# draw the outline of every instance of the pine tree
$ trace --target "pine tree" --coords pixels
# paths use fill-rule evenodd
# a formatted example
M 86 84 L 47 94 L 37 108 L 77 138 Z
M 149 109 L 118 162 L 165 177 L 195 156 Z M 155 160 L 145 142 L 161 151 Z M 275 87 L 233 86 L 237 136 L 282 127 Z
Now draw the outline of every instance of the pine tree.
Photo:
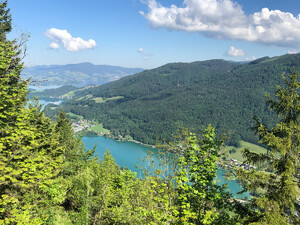
M 8 9 L 6 9 L 7 2 L 0 3 L 0 224 L 10 224 L 23 223 L 40 224 L 46 221 L 49 216 L 48 210 L 54 205 L 62 201 L 64 195 L 58 185 L 57 178 L 62 160 L 62 155 L 63 151 L 59 144 L 57 135 L 54 131 L 53 123 L 44 114 L 37 105 L 28 105 L 26 99 L 28 82 L 21 79 L 20 75 L 23 68 L 22 57 L 22 48 L 24 43 L 20 43 L 16 40 L 11 41 L 7 40 L 6 35 L 11 29 L 11 17 Z
M 275 111 L 280 120 L 280 122 L 270 130 L 255 117 L 256 126 L 253 128 L 259 136 L 261 143 L 268 147 L 268 152 L 265 154 L 257 154 L 244 149 L 244 155 L 248 160 L 245 162 L 259 165 L 266 164 L 269 168 L 265 171 L 248 171 L 240 170 L 239 174 L 245 189 L 254 192 L 260 187 L 263 191 L 259 196 L 253 198 L 250 205 L 250 211 L 251 215 L 246 217 L 247 222 L 252 224 L 299 224 L 300 222 L 298 215 L 300 209 L 299 205 L 300 165 L 299 166 L 300 154 L 300 102 L 299 89 L 300 85 L 299 78 L 300 74 L 293 71 L 288 77 L 283 76 L 285 87 L 283 88 L 278 85 L 275 100 L 268 95 L 267 96 L 270 109 Z
M 0 39 L 1 41 L 6 40 L 6 34 L 10 32 L 12 28 L 11 27 L 11 21 L 10 10 L 6 8 L 7 6 L 7 0 L 0 4 L 0 13 L 1 17 L 0 28 Z
M 55 127 L 55 131 L 59 138 L 60 145 L 63 149 L 63 161 L 60 173 L 60 177 L 62 178 L 61 187 L 67 191 L 65 198 L 61 205 L 64 209 L 64 212 L 68 212 L 69 216 L 66 217 L 62 215 L 55 215 L 56 211 L 53 215 L 54 221 L 56 216 L 66 218 L 63 220 L 69 220 L 76 224 L 86 224 L 89 220 L 89 209 L 88 205 L 90 197 L 88 193 L 91 188 L 91 181 L 94 177 L 94 172 L 89 168 L 98 161 L 93 156 L 95 150 L 86 150 L 82 142 L 80 137 L 75 135 L 70 121 L 67 117 L 64 111 L 60 111 L 57 116 L 57 119 Z

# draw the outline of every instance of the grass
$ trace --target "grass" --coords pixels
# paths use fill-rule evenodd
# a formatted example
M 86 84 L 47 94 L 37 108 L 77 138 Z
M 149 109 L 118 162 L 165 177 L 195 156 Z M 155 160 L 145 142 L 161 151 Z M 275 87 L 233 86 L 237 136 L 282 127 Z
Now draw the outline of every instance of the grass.
M 85 96 L 83 96 L 81 97 L 76 99 L 76 101 L 83 100 L 91 99 L 93 96 L 94 95 L 89 94 Z
M 92 99 L 97 103 L 103 103 L 107 101 L 105 100 L 101 97 L 97 97 Z
M 101 123 L 102 124 L 98 124 L 90 128 L 90 129 L 94 131 L 99 132 L 109 133 L 109 130 L 108 130 L 104 128 L 103 129 L 103 124 Z
M 236 159 L 241 162 L 245 160 L 245 159 L 242 155 L 242 150 L 244 150 L 246 148 L 253 152 L 258 153 L 266 153 L 267 149 L 266 149 L 262 147 L 248 142 L 242 141 L 240 142 L 241 146 L 242 147 L 236 148 L 233 146 L 224 146 L 226 147 L 222 150 L 222 154 L 223 153 L 227 152 L 228 153 L 227 158 L 230 159 Z M 229 154 L 228 151 L 233 149 L 237 150 L 236 151 L 235 153 Z
M 107 101 L 111 101 L 124 98 L 124 96 L 115 96 L 113 97 L 104 99 L 103 97 L 96 97 L 92 99 L 97 103 L 105 103 Z
M 77 89 L 69 92 L 63 95 L 62 97 L 73 97 L 74 96 L 76 92 L 85 90 L 90 88 L 93 86 L 86 86 L 80 89 Z
M 95 101 L 97 103 L 105 103 L 107 101 L 111 101 L 124 98 L 124 96 L 116 96 L 108 98 L 98 97 L 93 98 L 92 99 L 93 95 L 89 94 L 85 96 L 82 96 L 82 97 L 75 99 L 78 101 L 87 99 L 91 99 Z M 68 95 L 70 93 L 69 91 Z

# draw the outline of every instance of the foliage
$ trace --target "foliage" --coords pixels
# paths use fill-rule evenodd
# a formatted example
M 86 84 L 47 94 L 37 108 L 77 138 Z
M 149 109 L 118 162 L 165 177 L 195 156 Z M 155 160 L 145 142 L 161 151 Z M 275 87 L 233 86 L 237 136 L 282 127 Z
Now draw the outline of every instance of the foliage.
M 164 215 L 169 215 L 164 221 L 173 224 L 237 224 L 235 209 L 232 197 L 226 190 L 226 185 L 220 186 L 216 184 L 217 161 L 219 158 L 220 149 L 223 142 L 215 137 L 215 129 L 210 126 L 202 131 L 200 138 L 187 129 L 182 129 L 179 135 L 175 136 L 175 141 L 169 144 L 167 143 L 159 144 L 158 147 L 163 150 L 158 152 L 160 162 L 154 171 L 146 170 L 145 174 L 155 185 L 158 189 L 162 189 L 163 196 L 157 195 L 152 197 L 156 200 L 165 204 L 159 208 L 164 210 Z M 151 153 L 147 158 L 154 167 Z
M 218 186 L 215 180 L 219 155 L 222 142 L 216 138 L 215 129 L 209 125 L 199 137 L 185 129 L 174 143 L 160 145 L 164 151 L 160 152 L 161 163 L 154 173 L 146 171 L 144 179 L 138 179 L 134 173 L 126 169 L 121 169 L 115 162 L 109 151 L 105 153 L 103 160 L 99 160 L 94 154 L 94 150 L 86 150 L 80 138 L 74 134 L 70 121 L 63 111 L 59 112 L 55 122 L 46 117 L 38 104 L 28 104 L 26 98 L 28 81 L 21 80 L 20 75 L 23 68 L 21 60 L 23 42 L 6 40 L 6 35 L 11 29 L 11 18 L 5 2 L 0 3 L 0 224 L 146 224 L 290 224 L 299 224 L 299 160 L 300 126 L 299 121 L 300 105 L 299 86 L 299 73 L 292 72 L 286 79 L 284 76 L 285 88 L 278 86 L 275 101 L 268 95 L 268 104 L 279 116 L 279 123 L 270 129 L 255 117 L 256 125 L 254 129 L 257 133 L 262 144 L 268 146 L 267 153 L 258 154 L 245 149 L 244 154 L 247 163 L 268 165 L 268 171 L 239 170 L 239 175 L 246 190 L 257 193 L 249 202 L 241 202 L 235 199 L 225 190 L 227 186 Z M 161 82 L 173 76 L 180 79 L 176 71 L 181 71 L 181 64 L 171 64 L 156 70 L 163 79 L 156 79 L 156 86 L 139 88 L 134 84 L 133 88 L 127 88 L 124 95 L 110 95 L 119 89 L 110 84 L 97 91 L 107 99 L 117 96 L 125 96 L 111 101 L 101 102 L 104 112 L 109 105 L 115 107 L 127 101 L 133 111 L 135 105 L 146 106 L 140 102 L 150 102 L 148 109 L 157 101 L 162 103 L 174 94 L 167 92 L 160 93 L 159 88 L 168 89 L 167 83 Z M 244 68 L 239 64 L 234 65 L 221 61 L 196 63 L 190 72 L 198 71 L 198 66 L 204 70 L 199 81 L 210 83 L 208 68 L 216 63 L 219 67 L 213 68 L 215 73 L 224 69 L 238 71 Z M 263 58 L 249 63 L 247 68 L 266 66 L 278 59 Z M 177 80 L 173 85 L 187 89 L 192 77 L 183 76 L 182 80 Z M 127 122 L 133 126 L 139 120 L 132 116 L 120 113 L 120 121 L 127 120 L 123 115 L 130 117 L 131 122 Z M 189 92 L 190 95 L 177 99 L 182 102 L 185 98 L 191 98 L 194 106 L 197 99 L 191 96 L 197 92 Z M 115 84 L 130 86 L 131 78 L 127 78 Z M 144 96 L 137 100 L 134 95 L 145 92 L 153 96 Z M 154 124 L 155 130 L 160 127 L 147 116 L 143 120 Z M 87 108 L 94 106 L 96 100 L 86 101 Z M 130 126 L 124 126 L 121 132 L 128 134 Z M 279 60 L 292 60 L 298 57 L 286 56 Z M 154 77 L 151 71 L 146 78 L 153 82 Z M 82 111 L 85 116 L 94 115 L 95 111 L 88 112 Z M 137 75 L 132 79 L 145 80 Z M 200 95 L 204 95 L 210 90 L 206 89 Z M 152 154 L 148 156 L 152 165 Z M 191 85 L 191 89 L 196 90 L 196 86 Z M 189 107 L 191 113 L 196 108 Z M 162 137 L 169 132 L 162 132 Z M 112 86 L 112 90 L 104 89 Z M 264 191 L 258 193 L 258 188 Z
M 240 135 L 236 134 L 233 134 L 229 142 L 229 145 L 232 146 L 237 147 L 235 148 L 240 148 L 241 146 L 241 139 Z
M 35 224 L 42 224 L 48 217 L 48 212 L 54 204 L 61 202 L 63 198 L 60 194 L 60 189 L 57 185 L 61 161 L 62 163 L 62 149 L 59 145 L 57 136 L 54 131 L 54 127 L 49 118 L 46 118 L 37 105 L 31 105 L 27 106 L 26 93 L 27 95 L 27 81 L 20 80 L 20 74 L 23 68 L 21 61 L 23 43 L 22 38 L 20 43 L 16 40 L 10 41 L 6 39 L 6 33 L 11 30 L 9 10 L 5 9 L 7 1 L 0 3 L 0 11 L 1 15 L 0 20 L 1 33 L 0 44 L 0 197 L 0 224 L 30 223 Z
M 10 10 L 6 8 L 7 6 L 7 0 L 0 4 L 0 13 L 1 17 L 0 30 L 0 41 L 2 41 L 6 40 L 6 34 L 10 32 L 12 28 L 11 25 L 11 20 Z
M 299 156 L 300 130 L 299 118 L 300 108 L 300 102 L 299 89 L 300 85 L 299 78 L 300 74 L 293 71 L 287 77 L 283 76 L 285 87 L 277 86 L 276 99 L 274 100 L 267 94 L 269 107 L 275 111 L 280 120 L 277 125 L 269 129 L 255 116 L 256 126 L 253 128 L 259 136 L 260 142 L 268 147 L 268 152 L 265 154 L 257 154 L 245 149 L 243 155 L 247 158 L 246 162 L 258 165 L 265 163 L 268 165 L 268 172 L 242 171 L 244 170 L 239 171 L 241 180 L 246 190 L 254 191 L 260 188 L 264 190 L 263 194 L 253 198 L 250 206 L 256 211 L 252 212 L 257 216 L 253 215 L 246 217 L 246 221 L 256 224 L 299 224 L 299 218 L 296 213 L 299 209 L 299 173 L 300 169 L 299 164 L 300 154 Z
M 230 208 L 233 209 L 229 203 L 230 197 L 229 193 L 225 191 L 226 187 L 217 185 L 215 181 L 217 169 L 217 161 L 219 157 L 220 149 L 222 142 L 221 140 L 216 140 L 215 133 L 215 129 L 209 126 L 203 132 L 200 138 L 193 133 L 188 134 L 184 134 L 185 138 L 180 138 L 180 144 L 179 149 L 175 150 L 180 152 L 177 163 L 178 165 L 178 171 L 175 176 L 177 197 L 176 202 L 177 209 L 174 211 L 179 224 L 232 224 L 236 223 L 235 219 L 229 215 Z
M 105 153 L 103 162 L 91 156 L 93 152 L 83 151 L 76 147 L 74 135 L 70 129 L 70 122 L 62 111 L 58 116 L 56 131 L 60 133 L 60 143 L 65 150 L 64 165 L 61 174 L 65 180 L 63 184 L 67 191 L 65 199 L 61 206 L 65 214 L 65 221 L 70 221 L 74 224 L 235 224 L 235 218 L 229 214 L 230 210 L 229 204 L 230 196 L 225 190 L 226 187 L 220 187 L 216 185 L 214 179 L 216 175 L 218 154 L 221 142 L 215 140 L 214 128 L 210 127 L 205 130 L 202 138 L 198 138 L 193 134 L 188 134 L 181 136 L 177 144 L 163 146 L 170 149 L 161 153 L 164 160 L 161 165 L 154 173 L 146 173 L 144 179 L 138 179 L 135 174 L 128 170 L 121 169 L 115 163 L 109 151 Z M 61 210 L 57 210 L 51 213 L 54 219 L 62 217 Z M 152 161 L 150 153 L 148 160 Z
M 289 72 L 292 65 L 300 69 L 300 54 L 293 54 L 259 60 L 243 64 L 218 60 L 213 60 L 189 63 L 171 63 L 155 69 L 145 71 L 135 75 L 126 77 L 110 83 L 77 92 L 72 100 L 64 102 L 61 106 L 66 112 L 72 112 L 89 120 L 97 120 L 114 135 L 118 132 L 122 135 L 129 130 L 129 135 L 140 142 L 155 145 L 157 139 L 172 141 L 172 135 L 178 126 L 194 129 L 196 133 L 201 133 L 201 127 L 211 124 L 215 127 L 218 136 L 231 131 L 234 136 L 239 135 L 242 140 L 253 143 L 258 143 L 258 139 L 249 128 L 254 125 L 250 119 L 255 113 L 269 126 L 275 125 L 278 121 L 276 117 L 268 111 L 265 105 L 264 94 L 272 91 L 275 86 L 282 83 L 279 74 L 283 72 Z M 112 98 L 117 96 L 125 96 L 121 99 L 97 103 L 92 99 Z

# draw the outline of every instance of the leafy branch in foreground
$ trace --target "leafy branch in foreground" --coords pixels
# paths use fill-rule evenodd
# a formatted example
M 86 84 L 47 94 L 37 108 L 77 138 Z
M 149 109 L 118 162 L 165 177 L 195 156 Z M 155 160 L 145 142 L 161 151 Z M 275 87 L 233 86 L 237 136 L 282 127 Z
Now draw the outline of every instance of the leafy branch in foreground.
M 226 185 L 221 186 L 216 183 L 217 169 L 218 169 L 217 162 L 220 156 L 220 151 L 223 141 L 216 138 L 215 129 L 211 125 L 202 131 L 201 136 L 199 136 L 187 129 L 183 129 L 177 137 L 175 142 L 168 144 L 162 144 L 157 147 L 163 149 L 160 153 L 160 171 L 155 171 L 158 175 L 166 184 L 165 189 L 172 190 L 172 194 L 169 199 L 170 204 L 169 207 L 173 214 L 172 224 L 237 224 L 237 214 L 234 213 L 235 207 L 235 202 L 230 194 L 226 191 Z
M 185 149 L 183 149 L 182 154 L 179 158 L 179 169 L 176 178 L 178 196 L 176 204 L 178 212 L 177 216 L 179 220 L 180 224 L 235 224 L 234 219 L 229 216 L 229 206 L 230 194 L 225 191 L 226 187 L 217 185 L 215 180 L 217 169 L 217 162 L 222 142 L 216 139 L 215 129 L 210 126 L 204 130 L 201 138 L 197 137 L 194 133 L 190 133 L 186 138 Z

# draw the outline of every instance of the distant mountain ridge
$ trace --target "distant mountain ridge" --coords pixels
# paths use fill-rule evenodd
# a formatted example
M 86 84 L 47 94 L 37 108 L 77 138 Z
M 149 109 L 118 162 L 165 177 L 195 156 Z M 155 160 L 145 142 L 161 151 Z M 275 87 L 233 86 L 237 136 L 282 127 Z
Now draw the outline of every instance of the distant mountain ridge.
M 107 83 L 112 81 L 117 80 L 128 75 L 135 74 L 144 70 L 141 68 L 126 68 L 118 66 L 102 65 L 93 65 L 95 64 L 85 62 L 85 63 L 72 64 L 62 65 L 37 66 L 29 67 L 25 68 L 22 74 L 22 78 L 26 79 L 30 78 L 34 81 L 44 81 L 41 83 L 45 86 L 56 85 L 68 85 L 83 86 L 91 84 L 97 85 Z
M 204 126 L 211 124 L 217 129 L 217 133 L 221 134 L 230 130 L 232 134 L 252 143 L 257 143 L 258 139 L 250 129 L 253 124 L 252 118 L 254 114 L 258 115 L 266 125 L 271 125 L 277 123 L 277 117 L 267 110 L 265 93 L 269 93 L 274 96 L 277 85 L 283 85 L 282 73 L 289 73 L 294 68 L 300 72 L 300 54 L 295 54 L 269 58 L 265 57 L 246 63 L 238 63 L 221 60 L 211 60 L 189 63 L 170 63 L 155 69 L 147 70 L 137 74 L 125 77 L 119 80 L 96 87 L 83 90 L 76 93 L 71 100 L 65 102 L 60 106 L 66 111 L 81 115 L 88 119 L 96 119 L 106 128 L 116 135 L 130 134 L 134 139 L 144 143 L 155 144 L 156 140 L 168 139 L 176 132 L 177 126 L 192 128 L 197 132 Z

